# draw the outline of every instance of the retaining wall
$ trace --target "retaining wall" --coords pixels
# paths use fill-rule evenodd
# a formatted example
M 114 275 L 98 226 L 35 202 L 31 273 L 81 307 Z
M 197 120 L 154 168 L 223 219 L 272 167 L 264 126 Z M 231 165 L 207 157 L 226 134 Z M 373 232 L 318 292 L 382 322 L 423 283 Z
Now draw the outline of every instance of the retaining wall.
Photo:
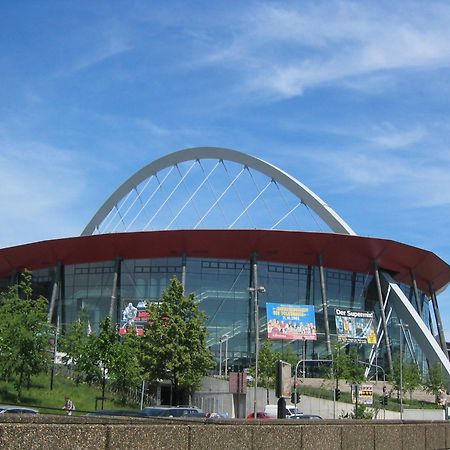
M 450 448 L 450 422 L 351 421 L 347 420 L 305 422 L 284 420 L 259 421 L 243 420 L 213 421 L 199 420 L 189 422 L 176 419 L 165 420 L 51 416 L 41 415 L 12 418 L 8 417 L 0 418 L 0 448 L 5 450 L 16 449 L 55 449 L 62 450 L 85 449 L 118 450 L 122 449 L 193 450 L 231 450 L 317 449 L 326 450 L 356 449 L 361 450 L 403 449 L 413 450 Z

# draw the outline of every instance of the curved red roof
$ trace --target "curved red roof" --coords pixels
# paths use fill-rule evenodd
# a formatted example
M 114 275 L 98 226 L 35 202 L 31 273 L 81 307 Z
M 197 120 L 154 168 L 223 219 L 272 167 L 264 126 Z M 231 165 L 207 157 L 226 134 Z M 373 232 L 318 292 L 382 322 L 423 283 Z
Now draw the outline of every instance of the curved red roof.
M 155 231 L 105 234 L 58 239 L 0 249 L 0 277 L 8 276 L 11 272 L 25 269 L 34 270 L 52 266 L 59 262 L 66 264 L 75 264 L 111 260 L 118 256 L 125 259 L 153 258 L 179 256 L 184 253 L 188 256 L 194 257 L 240 259 L 249 259 L 254 251 L 258 256 L 258 260 L 297 264 L 318 265 L 318 256 L 322 255 L 324 267 L 366 273 L 373 273 L 373 261 L 377 261 L 380 267 L 393 273 L 396 280 L 411 284 L 410 270 L 414 270 L 419 288 L 425 292 L 429 292 L 428 282 L 431 282 L 437 291 L 445 287 L 450 281 L 450 266 L 433 253 L 425 250 L 390 240 L 332 233 L 267 230 L 175 230 L 173 231 Z

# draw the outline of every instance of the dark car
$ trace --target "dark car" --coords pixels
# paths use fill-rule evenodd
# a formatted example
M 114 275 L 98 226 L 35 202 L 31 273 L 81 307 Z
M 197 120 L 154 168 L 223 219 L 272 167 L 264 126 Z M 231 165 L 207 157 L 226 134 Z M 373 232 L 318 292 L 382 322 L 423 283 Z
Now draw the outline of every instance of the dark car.
M 146 417 L 165 417 L 170 418 L 174 417 L 189 418 L 198 418 L 205 417 L 205 413 L 200 409 L 196 407 L 180 407 L 182 406 L 174 407 L 156 407 L 145 407 L 141 412 L 142 415 Z
M 294 414 L 286 417 L 287 419 L 302 420 L 322 420 L 322 417 L 318 415 L 310 414 Z
M 37 414 L 40 412 L 36 409 L 22 406 L 10 406 L 0 405 L 0 414 Z

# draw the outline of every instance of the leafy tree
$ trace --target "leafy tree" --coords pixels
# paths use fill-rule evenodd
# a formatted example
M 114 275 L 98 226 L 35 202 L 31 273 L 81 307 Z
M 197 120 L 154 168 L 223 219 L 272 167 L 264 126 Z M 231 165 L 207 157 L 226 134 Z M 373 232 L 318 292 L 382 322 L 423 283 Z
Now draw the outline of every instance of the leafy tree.
M 100 330 L 98 335 L 93 337 L 91 345 L 96 357 L 95 363 L 102 371 L 102 383 L 104 388 L 107 373 L 113 387 L 121 394 L 121 401 L 125 402 L 127 393 L 130 387 L 136 386 L 140 382 L 142 369 L 139 356 L 140 350 L 140 342 L 134 328 L 128 328 L 128 334 L 123 337 L 119 335 L 117 327 L 112 322 L 110 317 L 106 317 L 100 324 Z
M 88 339 L 89 344 L 88 348 L 93 364 L 101 371 L 101 375 L 103 390 L 103 398 L 105 394 L 106 373 L 114 366 L 114 358 L 117 351 L 116 346 L 121 343 L 119 342 L 120 336 L 116 326 L 112 323 L 111 318 L 108 316 L 100 322 L 98 335 L 90 335 Z
M 339 380 L 344 379 L 351 384 L 360 384 L 365 378 L 365 367 L 359 361 L 356 349 L 348 347 L 344 348 L 338 342 L 333 349 L 332 356 L 332 361 L 333 361 L 328 373 L 328 378 L 335 379 L 335 388 L 338 389 L 339 385 Z M 363 418 L 369 418 L 370 413 L 366 411 L 364 405 L 358 405 L 357 401 L 353 412 L 347 416 L 356 419 Z
M 400 380 L 400 364 L 397 360 L 393 366 L 393 370 L 390 377 L 393 387 L 399 395 L 401 387 L 400 382 L 402 381 L 403 392 L 409 392 L 411 400 L 413 392 L 421 386 L 421 374 L 419 369 L 417 365 L 413 363 L 402 363 L 402 380 Z
M 115 344 L 112 349 L 112 357 L 109 366 L 109 375 L 112 386 L 120 393 L 122 403 L 126 403 L 126 396 L 130 387 L 137 386 L 143 377 L 142 372 L 142 368 L 140 354 L 140 337 L 135 333 L 130 332 L 126 334 L 122 339 L 122 341 Z
M 437 402 L 442 391 L 445 391 L 447 382 L 441 365 L 437 362 L 432 365 L 429 369 L 427 377 L 425 379 L 423 386 L 426 391 L 431 394 L 435 395 L 436 401 Z
M 417 364 L 413 363 L 409 363 L 404 366 L 403 371 L 403 385 L 406 392 L 409 392 L 410 396 L 410 400 L 412 400 L 412 396 L 413 392 L 421 386 L 422 380 L 421 374 Z
M 171 403 L 179 403 L 183 392 L 189 392 L 199 385 L 201 379 L 214 365 L 213 357 L 206 344 L 207 330 L 205 325 L 206 317 L 200 310 L 194 299 L 194 295 L 184 296 L 181 282 L 175 277 L 171 280 L 167 290 L 163 292 L 161 304 L 150 304 L 148 308 L 150 320 L 143 336 L 143 358 L 144 370 L 148 379 L 153 380 L 161 379 L 170 380 L 173 394 Z
M 282 349 L 278 354 L 278 360 L 282 360 L 291 364 L 292 368 L 294 369 L 298 361 L 298 357 L 291 345 L 287 345 L 282 348 Z
M 105 396 L 106 378 L 110 380 L 112 388 L 120 394 L 122 403 L 126 401 L 126 395 L 130 387 L 136 386 L 141 379 L 142 369 L 139 356 L 140 352 L 140 345 L 139 338 L 136 333 L 130 332 L 123 339 L 119 334 L 116 326 L 112 323 L 111 318 L 107 317 L 100 322 L 98 334 L 88 333 L 88 326 L 87 311 L 82 311 L 81 317 L 70 325 L 69 329 L 63 337 L 61 349 L 67 354 L 65 361 L 72 366 L 77 375 L 77 382 L 84 380 L 89 383 L 101 383 L 102 387 L 103 397 Z
M 336 382 L 336 387 L 338 387 L 338 382 L 343 379 L 352 384 L 360 383 L 365 379 L 364 373 L 365 369 L 363 365 L 359 363 L 356 350 L 342 347 L 340 344 L 336 344 L 332 353 L 332 360 L 333 362 L 328 373 L 328 378 L 334 379 Z
M 365 380 L 365 366 L 359 362 L 357 353 L 356 349 L 353 348 L 348 351 L 347 357 L 347 364 L 345 377 L 347 382 L 354 384 L 359 384 Z
M 274 388 L 276 376 L 276 363 L 280 358 L 280 353 L 274 351 L 272 344 L 268 339 L 262 345 L 259 352 L 258 365 L 258 385 L 267 389 L 266 398 L 267 403 L 269 403 L 269 389 Z M 248 373 L 253 377 L 255 377 L 255 366 L 249 368 Z
M 33 298 L 32 285 L 32 277 L 30 272 L 26 272 L 21 275 L 19 284 L 11 287 L 0 295 L 0 315 L 2 319 L 0 323 L 0 373 L 3 378 L 8 379 L 14 378 L 14 385 L 17 392 L 18 400 L 20 400 L 23 385 L 26 380 L 29 384 L 31 377 L 48 368 L 51 357 L 49 351 L 49 345 L 50 339 L 53 335 L 53 328 L 47 321 L 47 300 L 43 297 Z
M 96 363 L 95 350 L 91 347 L 92 339 L 88 329 L 88 317 L 86 309 L 83 309 L 79 318 L 70 324 L 60 341 L 60 350 L 67 354 L 63 359 L 66 365 L 72 368 L 76 374 L 75 378 L 77 382 L 84 381 L 91 383 L 95 381 L 99 381 L 101 377 L 101 372 Z

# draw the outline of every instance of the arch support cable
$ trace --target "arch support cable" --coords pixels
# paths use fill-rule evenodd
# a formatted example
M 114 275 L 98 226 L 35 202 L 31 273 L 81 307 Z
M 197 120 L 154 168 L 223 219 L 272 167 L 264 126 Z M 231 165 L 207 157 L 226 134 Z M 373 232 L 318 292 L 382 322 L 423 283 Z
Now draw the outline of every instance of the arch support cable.
M 141 199 L 141 194 L 145 191 L 150 182 L 153 177 L 154 176 L 152 176 L 147 179 L 145 184 L 141 192 L 140 193 L 136 185 L 131 192 L 134 191 L 136 192 L 136 195 L 134 199 L 125 212 L 123 216 L 123 219 L 128 215 L 131 210 L 138 200 L 140 201 L 141 205 L 143 204 L 142 197 Z M 116 231 L 117 228 L 120 222 L 112 229 L 112 232 Z M 124 223 L 125 227 L 126 229 L 126 225 Z
M 215 206 L 219 203 L 222 198 L 232 186 L 238 179 L 244 171 L 245 167 L 235 176 L 235 177 L 222 193 L 219 197 L 211 206 L 201 219 L 198 221 L 194 227 L 194 229 L 198 229 L 197 228 L 200 224 L 209 214 Z
M 177 190 L 180 185 L 181 185 L 183 181 L 187 176 L 195 165 L 197 161 L 194 161 L 187 171 L 182 177 L 180 181 L 177 184 L 169 195 L 155 213 L 152 217 L 146 224 L 143 229 L 146 230 L 147 228 L 153 221 L 157 216 L 161 210 L 166 204 Z
M 158 186 L 153 192 L 147 200 L 142 206 L 138 212 L 128 226 L 125 231 L 128 231 L 133 224 L 137 219 L 141 213 L 145 208 L 150 201 L 151 201 L 158 191 L 158 190 L 162 189 L 162 186 L 173 170 L 173 165 L 160 183 L 158 176 L 155 173 L 155 177 L 158 183 Z
M 219 165 L 220 161 L 218 161 L 211 171 L 208 174 L 203 180 L 200 184 L 191 195 L 180 210 L 178 212 L 175 216 L 166 227 L 165 229 L 168 230 L 172 224 L 179 216 L 186 207 L 193 199 L 197 193 L 198 193 L 202 186 L 206 183 L 208 179 L 213 173 L 217 167 Z
M 235 220 L 228 228 L 229 229 L 231 229 L 235 224 L 248 210 L 258 199 L 267 189 L 271 184 L 273 181 L 274 180 L 270 180 L 270 182 L 264 187 L 262 191 L 260 191 L 256 197 L 248 205 L 244 210 Z

